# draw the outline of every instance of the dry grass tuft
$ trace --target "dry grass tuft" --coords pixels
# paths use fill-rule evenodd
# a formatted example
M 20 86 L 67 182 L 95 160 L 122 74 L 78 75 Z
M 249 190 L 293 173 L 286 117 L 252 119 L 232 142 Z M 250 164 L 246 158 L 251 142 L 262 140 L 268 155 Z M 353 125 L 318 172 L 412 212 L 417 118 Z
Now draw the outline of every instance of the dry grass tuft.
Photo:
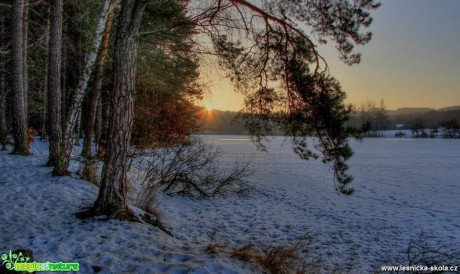
M 293 269 L 297 273 L 305 273 L 303 266 L 303 260 L 298 255 L 298 247 L 289 247 L 285 248 L 281 247 L 274 247 L 269 249 L 265 252 L 264 256 L 259 258 L 259 263 L 263 268 L 267 270 L 271 273 L 292 273 Z
M 317 267 L 306 263 L 306 259 L 301 253 L 298 245 L 287 247 L 274 246 L 272 247 L 258 248 L 251 244 L 247 244 L 229 253 L 231 258 L 247 262 L 262 268 L 263 272 L 285 274 L 296 273 L 318 273 L 319 271 Z
M 217 254 L 219 250 L 218 246 L 213 244 L 208 244 L 205 248 L 205 253 L 208 254 Z
M 144 221 L 152 225 L 157 227 L 168 235 L 173 236 L 173 235 L 170 229 L 166 227 L 163 221 L 163 214 L 158 210 L 152 206 L 148 206 L 144 207 L 141 207 L 146 213 L 142 218 Z
M 257 263 L 259 260 L 259 256 L 254 248 L 252 244 L 247 244 L 231 252 L 230 255 L 231 258 L 251 263 Z

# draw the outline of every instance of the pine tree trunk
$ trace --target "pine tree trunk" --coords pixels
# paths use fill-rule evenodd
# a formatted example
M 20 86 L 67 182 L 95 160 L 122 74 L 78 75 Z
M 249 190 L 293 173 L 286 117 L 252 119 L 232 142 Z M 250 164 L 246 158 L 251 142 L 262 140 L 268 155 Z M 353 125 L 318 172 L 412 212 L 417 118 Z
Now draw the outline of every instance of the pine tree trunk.
M 47 108 L 47 92 L 48 86 L 46 85 L 44 89 L 43 88 L 42 100 L 43 98 L 43 103 L 41 111 L 41 121 L 40 140 L 44 140 L 46 136 Z M 45 77 L 44 81 L 48 84 L 48 71 L 49 65 L 48 67 L 49 61 L 49 47 L 50 25 L 50 19 L 48 18 L 45 31 L 45 47 L 48 47 L 46 53 L 47 51 L 47 54 L 45 58 L 45 66 L 44 66 L 46 70 L 44 76 L 45 74 Z
M 22 155 L 28 155 L 29 151 L 27 145 L 27 129 L 24 106 L 23 79 L 23 45 L 22 41 L 23 23 L 22 19 L 23 15 L 23 0 L 14 0 L 12 6 L 12 25 L 11 29 L 12 37 L 11 47 L 12 61 L 11 65 L 12 95 L 12 113 L 13 111 L 12 120 L 13 127 L 14 147 L 13 154 Z
M 48 120 L 49 150 L 49 155 L 48 166 L 57 166 L 59 155 L 61 128 L 61 58 L 62 36 L 62 18 L 63 0 L 53 0 L 52 2 L 50 18 L 50 37 L 48 67 Z
M 23 86 L 24 100 L 24 104 L 25 116 L 27 122 L 28 120 L 28 57 L 27 59 L 28 53 L 28 22 L 29 4 L 29 0 L 24 0 L 23 15 L 23 31 L 22 35 L 23 45 Z
M 107 142 L 109 128 L 110 108 L 110 91 L 101 91 L 101 97 L 98 104 L 97 114 L 95 128 L 95 140 L 97 143 L 97 150 L 98 158 L 104 159 Z
M 105 24 L 110 7 L 111 0 L 105 0 L 103 9 L 99 18 L 98 24 L 92 46 L 92 48 L 85 61 L 82 75 L 81 75 L 73 98 L 70 104 L 70 110 L 65 123 L 58 161 L 54 167 L 53 174 L 59 176 L 70 174 L 67 170 L 70 162 L 71 155 L 73 144 L 73 137 L 74 131 L 78 118 L 78 114 L 80 111 L 81 106 L 87 87 L 94 64 L 96 60 L 98 50 L 100 46 L 105 26 Z
M 126 213 L 127 209 L 126 197 L 127 185 L 128 159 L 128 154 L 131 131 L 133 120 L 135 76 L 135 67 L 137 52 L 138 36 L 143 10 L 145 5 L 145 1 L 139 0 L 123 0 L 121 10 L 119 17 L 114 59 L 113 89 L 111 93 L 111 111 L 107 152 L 105 160 L 103 176 L 99 190 L 99 194 L 94 206 L 94 211 L 100 214 L 104 214 L 114 218 L 123 218 L 123 212 Z M 122 216 L 118 215 L 121 211 Z
M 96 117 L 95 121 L 94 130 L 94 142 L 97 148 L 99 147 L 99 143 L 101 138 L 102 132 L 103 119 L 102 116 L 103 111 L 102 97 L 100 93 L 99 99 L 97 105 Z
M 104 35 L 102 41 L 101 49 L 99 55 L 99 59 L 96 67 L 93 81 L 93 85 L 89 107 L 85 127 L 85 134 L 82 151 L 81 155 L 87 157 L 92 157 L 91 149 L 93 142 L 93 136 L 96 118 L 97 113 L 98 103 L 100 99 L 100 95 L 102 84 L 102 80 L 104 68 L 104 62 L 106 57 L 110 39 L 110 33 L 111 29 L 114 10 L 111 10 L 107 16 L 107 20 L 105 26 Z
M 7 129 L 6 108 L 6 84 L 5 77 L 4 73 L 1 73 L 0 76 L 0 143 L 1 147 L 0 150 L 4 151 L 6 150 L 8 130 Z M 3 68 L 3 64 L 0 68 L 1 71 Z
M 0 64 L 0 138 L 1 150 L 4 151 L 6 150 L 8 130 L 6 115 L 6 99 L 7 95 L 6 82 L 6 78 L 5 61 L 1 59 Z M 0 33 L 3 35 L 0 35 L 0 47 L 4 46 L 6 41 L 5 36 L 5 17 L 2 15 L 0 15 Z

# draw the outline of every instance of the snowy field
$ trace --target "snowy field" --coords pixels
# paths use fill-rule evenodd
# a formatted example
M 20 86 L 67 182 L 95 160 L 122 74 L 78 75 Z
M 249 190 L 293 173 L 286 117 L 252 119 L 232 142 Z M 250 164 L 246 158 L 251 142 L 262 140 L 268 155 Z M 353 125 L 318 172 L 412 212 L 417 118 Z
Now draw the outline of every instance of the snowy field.
M 230 164 L 236 159 L 251 159 L 255 170 L 253 189 L 248 197 L 234 197 L 203 200 L 159 195 L 158 199 L 165 224 L 172 230 L 174 237 L 168 236 L 157 229 L 144 224 L 113 221 L 103 222 L 92 220 L 81 221 L 75 218 L 74 213 L 91 204 L 97 196 L 97 186 L 68 177 L 52 178 L 50 168 L 43 167 L 47 159 L 47 143 L 34 142 L 31 157 L 10 156 L 7 152 L 0 152 L 0 254 L 12 249 L 24 248 L 33 250 L 36 261 L 59 261 L 80 262 L 81 273 L 91 273 L 98 269 L 102 273 L 252 273 L 256 270 L 244 263 L 229 259 L 222 255 L 205 254 L 204 249 L 210 242 L 235 249 L 250 242 L 268 246 L 285 246 L 300 244 L 302 250 L 309 250 L 313 260 L 319 260 L 324 273 L 336 272 L 365 273 L 377 271 L 383 263 L 405 263 L 404 251 L 411 240 L 417 241 L 420 234 L 437 246 L 447 245 L 460 247 L 460 140 L 428 139 L 396 139 L 392 138 L 366 139 L 362 142 L 351 141 L 356 155 L 350 160 L 351 172 L 355 179 L 352 185 L 357 191 L 350 197 L 338 195 L 334 190 L 331 170 L 319 161 L 304 162 L 293 153 L 289 142 L 277 137 L 268 145 L 269 153 L 259 152 L 245 136 L 202 136 L 208 141 L 219 145 L 225 153 L 224 161 Z
M 366 139 L 362 142 L 352 141 L 355 154 L 350 163 L 350 171 L 355 179 L 352 185 L 356 190 L 354 196 L 348 197 L 335 194 L 331 172 L 327 166 L 318 161 L 306 162 L 299 159 L 291 150 L 290 143 L 283 138 L 275 138 L 269 145 L 268 153 L 258 152 L 249 140 L 240 136 L 204 136 L 208 141 L 219 145 L 225 153 L 227 162 L 231 163 L 236 158 L 251 159 L 256 170 L 255 189 L 250 197 L 221 199 L 205 201 L 163 196 L 161 202 L 166 221 L 181 238 L 197 242 L 215 241 L 237 246 L 251 241 L 267 245 L 287 245 L 299 243 L 306 234 L 313 238 L 313 244 L 308 248 L 321 257 L 323 269 L 359 273 L 368 273 L 379 269 L 383 263 L 403 263 L 406 259 L 404 252 L 410 240 L 418 241 L 421 233 L 425 239 L 439 247 L 443 245 L 460 247 L 460 140 L 428 139 L 396 139 L 392 138 Z

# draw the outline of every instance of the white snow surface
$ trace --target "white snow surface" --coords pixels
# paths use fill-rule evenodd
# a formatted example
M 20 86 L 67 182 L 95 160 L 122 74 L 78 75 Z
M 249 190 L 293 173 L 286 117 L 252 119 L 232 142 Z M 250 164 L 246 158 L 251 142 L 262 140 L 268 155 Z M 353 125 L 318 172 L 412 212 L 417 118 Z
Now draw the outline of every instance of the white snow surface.
M 158 200 L 164 223 L 172 230 L 174 238 L 147 224 L 114 221 L 80 220 L 73 214 L 94 203 L 97 195 L 97 187 L 87 182 L 69 177 L 51 177 L 51 168 L 43 167 L 47 159 L 47 143 L 37 141 L 33 143 L 31 157 L 12 156 L 5 152 L 0 152 L 0 254 L 15 248 L 33 249 L 36 261 L 59 261 L 80 262 L 81 273 L 93 273 L 93 266 L 100 266 L 103 273 L 253 273 L 257 270 L 248 265 L 221 255 L 205 254 L 204 249 L 207 244 L 212 243 L 235 249 L 249 243 L 266 246 L 291 246 L 297 244 L 316 261 L 320 260 L 320 269 L 324 273 L 336 272 L 367 273 L 379 270 L 381 265 L 404 263 L 404 251 L 411 240 L 417 241 L 420 234 L 438 246 L 460 246 L 460 140 L 391 138 L 366 139 L 362 141 L 351 141 L 355 154 L 350 161 L 350 172 L 355 178 L 352 185 L 357 191 L 351 196 L 339 195 L 335 192 L 330 168 L 319 161 L 304 162 L 293 153 L 289 141 L 277 136 L 268 145 L 268 153 L 258 151 L 246 136 L 201 136 L 206 140 L 220 146 L 224 153 L 224 162 L 230 166 L 237 159 L 251 159 L 255 172 L 252 189 L 248 197 L 213 198 L 205 200 L 159 194 Z M 305 240 L 307 234 L 312 242 Z
M 225 161 L 230 165 L 237 158 L 251 159 L 256 170 L 254 190 L 249 197 L 208 200 L 196 200 L 160 195 L 160 210 L 165 213 L 166 223 L 172 226 L 175 235 L 198 243 L 213 240 L 229 245 L 240 246 L 248 242 L 274 246 L 288 246 L 305 242 L 301 240 L 307 234 L 313 238 L 313 243 L 304 247 L 314 257 L 320 256 L 324 273 L 336 272 L 367 273 L 380 270 L 381 265 L 390 263 L 397 264 L 406 262 L 405 250 L 411 240 L 420 242 L 420 237 L 437 247 L 447 246 L 460 247 L 460 140 L 426 139 L 373 138 L 362 141 L 350 141 L 355 153 L 350 162 L 350 172 L 355 178 L 352 185 L 357 191 L 351 196 L 338 195 L 334 190 L 332 173 L 329 167 L 318 161 L 305 162 L 292 152 L 291 143 L 282 137 L 275 137 L 268 145 L 268 153 L 257 151 L 249 139 L 239 136 L 203 136 L 207 140 L 220 146 L 225 153 Z
M 114 220 L 104 221 L 92 219 L 80 220 L 75 217 L 75 213 L 91 205 L 96 200 L 98 187 L 83 180 L 78 180 L 71 177 L 51 177 L 51 168 L 46 167 L 48 143 L 37 141 L 33 143 L 30 157 L 14 156 L 2 151 L 0 155 L 0 244 L 0 253 L 6 253 L 11 249 L 28 249 L 33 251 L 35 262 L 76 262 L 80 264 L 80 273 L 95 273 L 93 266 L 102 268 L 99 273 L 238 273 L 248 273 L 256 271 L 250 266 L 222 255 L 208 254 L 204 253 L 204 245 L 198 245 L 170 236 L 156 228 L 143 223 L 123 222 Z

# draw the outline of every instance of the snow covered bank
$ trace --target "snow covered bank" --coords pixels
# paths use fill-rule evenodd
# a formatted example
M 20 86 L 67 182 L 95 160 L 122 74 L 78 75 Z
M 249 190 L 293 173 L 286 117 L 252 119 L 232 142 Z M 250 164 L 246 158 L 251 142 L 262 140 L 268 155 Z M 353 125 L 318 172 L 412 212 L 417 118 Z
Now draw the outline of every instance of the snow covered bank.
M 47 160 L 47 143 L 36 141 L 32 148 L 32 154 L 28 157 L 11 156 L 6 152 L 0 152 L 0 206 L 2 210 L 0 216 L 0 254 L 20 248 L 33 250 L 36 262 L 80 262 L 80 273 L 92 273 L 100 270 L 100 273 L 247 273 L 255 271 L 244 263 L 226 258 L 223 256 L 204 253 L 204 245 L 197 244 L 171 237 L 158 229 L 144 224 L 114 221 L 78 220 L 74 214 L 95 201 L 97 194 L 97 187 L 87 182 L 67 177 L 51 177 L 51 168 L 43 167 Z

